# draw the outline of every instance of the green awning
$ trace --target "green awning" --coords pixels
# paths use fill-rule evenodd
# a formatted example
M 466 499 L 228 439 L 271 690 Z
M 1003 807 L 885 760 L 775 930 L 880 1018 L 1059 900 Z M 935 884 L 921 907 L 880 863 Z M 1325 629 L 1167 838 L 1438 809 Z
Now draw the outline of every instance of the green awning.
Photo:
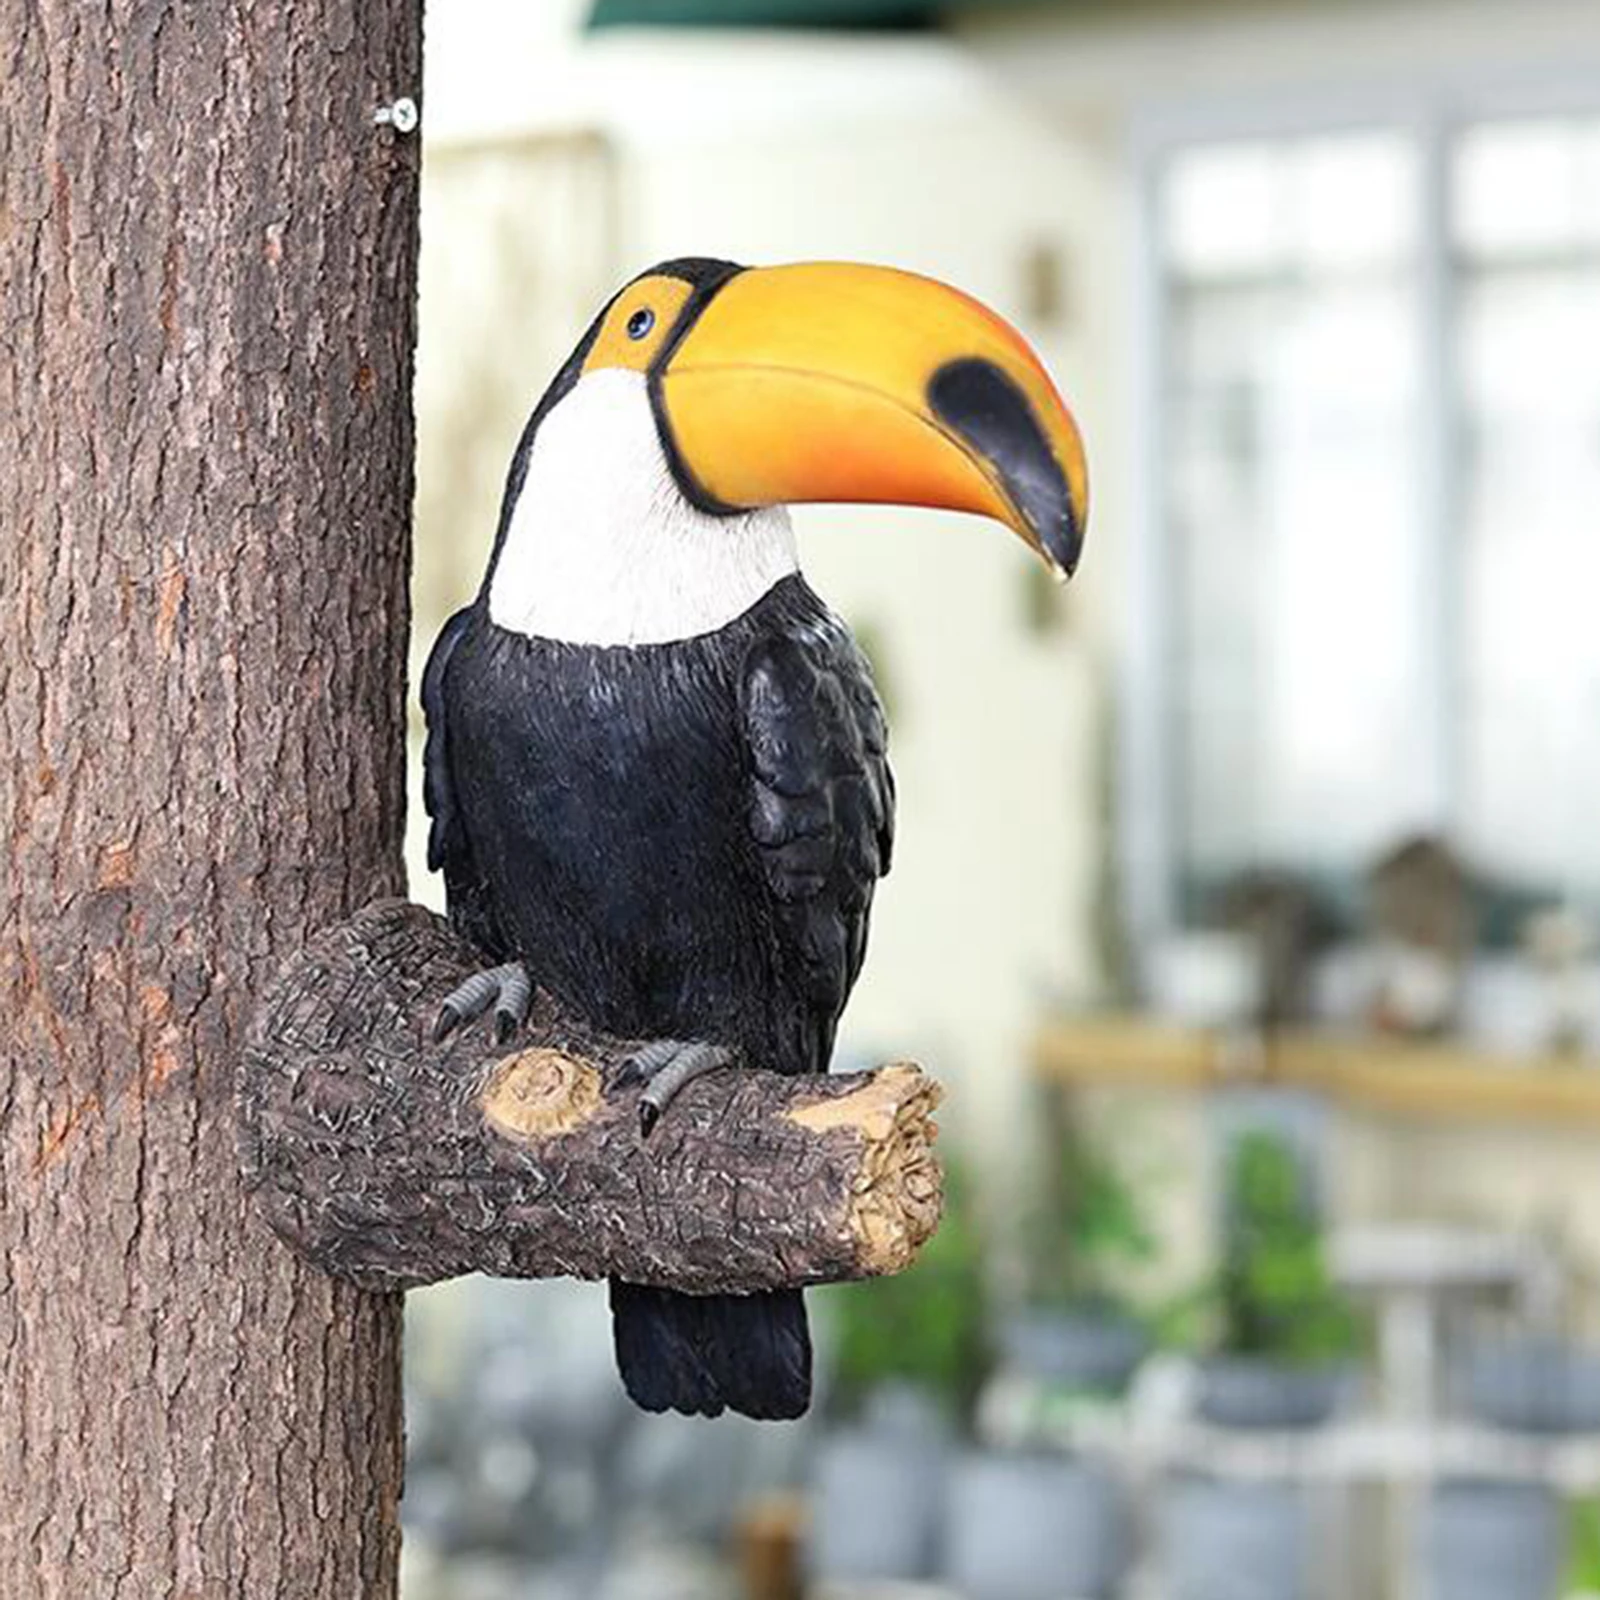
M 917 28 L 931 26 L 945 16 L 1016 4 L 1018 0 L 593 0 L 588 25 L 592 30 L 615 26 L 694 27 L 779 27 L 853 29 Z

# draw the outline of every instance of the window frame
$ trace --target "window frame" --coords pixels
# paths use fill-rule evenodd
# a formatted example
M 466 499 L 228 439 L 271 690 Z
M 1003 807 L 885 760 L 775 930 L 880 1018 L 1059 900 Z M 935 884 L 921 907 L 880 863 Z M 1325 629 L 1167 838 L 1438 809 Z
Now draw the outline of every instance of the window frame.
M 1425 729 L 1431 784 L 1426 825 L 1454 834 L 1463 790 L 1456 675 L 1461 633 L 1461 562 L 1451 534 L 1460 506 L 1465 422 L 1454 341 L 1456 271 L 1451 244 L 1450 158 L 1456 139 L 1467 128 L 1497 121 L 1600 116 L 1600 90 L 1592 76 L 1554 69 L 1413 83 L 1404 87 L 1237 94 L 1168 104 L 1134 115 L 1126 162 L 1133 199 L 1129 230 L 1133 267 L 1128 336 L 1134 375 L 1128 402 L 1128 505 L 1116 701 L 1117 864 L 1128 947 L 1142 980 L 1153 948 L 1183 930 L 1175 836 L 1175 648 L 1170 540 L 1162 488 L 1168 457 L 1164 381 L 1171 339 L 1160 211 L 1163 169 L 1173 156 L 1194 146 L 1233 140 L 1305 138 L 1346 132 L 1388 130 L 1415 140 L 1419 187 L 1416 300 L 1421 350 L 1419 507 L 1426 560 L 1439 601 L 1416 619 L 1424 634 L 1424 698 L 1433 710 Z

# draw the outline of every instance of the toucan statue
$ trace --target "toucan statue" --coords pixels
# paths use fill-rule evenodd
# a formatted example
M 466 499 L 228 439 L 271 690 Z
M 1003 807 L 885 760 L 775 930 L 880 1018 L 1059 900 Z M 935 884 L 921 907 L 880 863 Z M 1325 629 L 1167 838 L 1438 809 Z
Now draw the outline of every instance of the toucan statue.
M 493 549 L 477 598 L 444 625 L 424 674 L 429 865 L 444 874 L 450 919 L 486 960 L 442 1005 L 436 1036 L 486 1014 L 502 1040 L 521 1027 L 537 984 L 598 1030 L 644 1043 L 620 1071 L 640 1092 L 641 1137 L 650 1138 L 677 1090 L 701 1073 L 746 1063 L 797 1075 L 826 1071 L 840 1014 L 862 965 L 875 883 L 890 868 L 895 802 L 883 711 L 862 651 L 801 574 L 788 503 L 887 502 L 979 512 L 1009 527 L 1064 579 L 1078 563 L 1086 516 L 1086 470 L 1079 430 L 1040 361 L 1013 327 L 972 299 L 931 279 L 874 266 L 819 262 L 750 269 L 716 259 L 665 261 L 628 283 L 601 311 L 528 419 L 511 463 Z M 809 1405 L 812 1355 L 801 1291 L 699 1296 L 615 1281 L 609 1286 L 618 1366 L 630 1396 L 646 1410 L 790 1419 Z

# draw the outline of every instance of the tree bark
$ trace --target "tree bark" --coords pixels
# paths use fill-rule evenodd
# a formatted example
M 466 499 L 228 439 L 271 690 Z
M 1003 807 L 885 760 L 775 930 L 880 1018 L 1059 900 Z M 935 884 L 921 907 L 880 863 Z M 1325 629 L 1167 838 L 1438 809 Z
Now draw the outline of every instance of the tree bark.
M 402 1456 L 398 1299 L 334 1283 L 274 1244 L 237 1182 L 231 1087 L 249 999 L 292 947 L 354 905 L 400 889 L 418 141 L 373 125 L 373 110 L 420 84 L 420 0 L 220 0 L 216 5 L 0 0 L 0 861 L 0 1593 L 12 1600 L 388 1597 L 395 1591 Z
M 931 1146 L 938 1085 L 909 1064 L 853 1075 L 788 1077 L 743 1062 L 688 1083 L 649 1138 L 640 1136 L 639 1089 L 618 1085 L 615 1074 L 632 1047 L 583 1027 L 542 992 L 518 1040 L 498 1046 L 484 1021 L 435 1044 L 429 1027 L 444 997 L 482 965 L 482 957 L 424 908 L 392 900 L 324 932 L 292 959 L 261 999 L 240 1080 L 241 1155 L 249 1187 L 277 1233 L 326 1269 L 374 1287 L 407 1288 L 478 1270 L 500 1276 L 613 1278 L 700 1293 L 746 1293 L 896 1272 L 908 1265 L 937 1222 L 941 1185 Z

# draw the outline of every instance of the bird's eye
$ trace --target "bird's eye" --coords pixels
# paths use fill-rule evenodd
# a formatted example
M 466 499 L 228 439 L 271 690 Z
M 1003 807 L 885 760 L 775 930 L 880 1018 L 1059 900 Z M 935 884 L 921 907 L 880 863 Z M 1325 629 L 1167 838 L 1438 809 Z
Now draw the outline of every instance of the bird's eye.
M 629 338 L 636 341 L 644 338 L 651 330 L 655 323 L 655 313 L 649 307 L 641 307 L 632 313 L 626 324 L 626 331 Z

